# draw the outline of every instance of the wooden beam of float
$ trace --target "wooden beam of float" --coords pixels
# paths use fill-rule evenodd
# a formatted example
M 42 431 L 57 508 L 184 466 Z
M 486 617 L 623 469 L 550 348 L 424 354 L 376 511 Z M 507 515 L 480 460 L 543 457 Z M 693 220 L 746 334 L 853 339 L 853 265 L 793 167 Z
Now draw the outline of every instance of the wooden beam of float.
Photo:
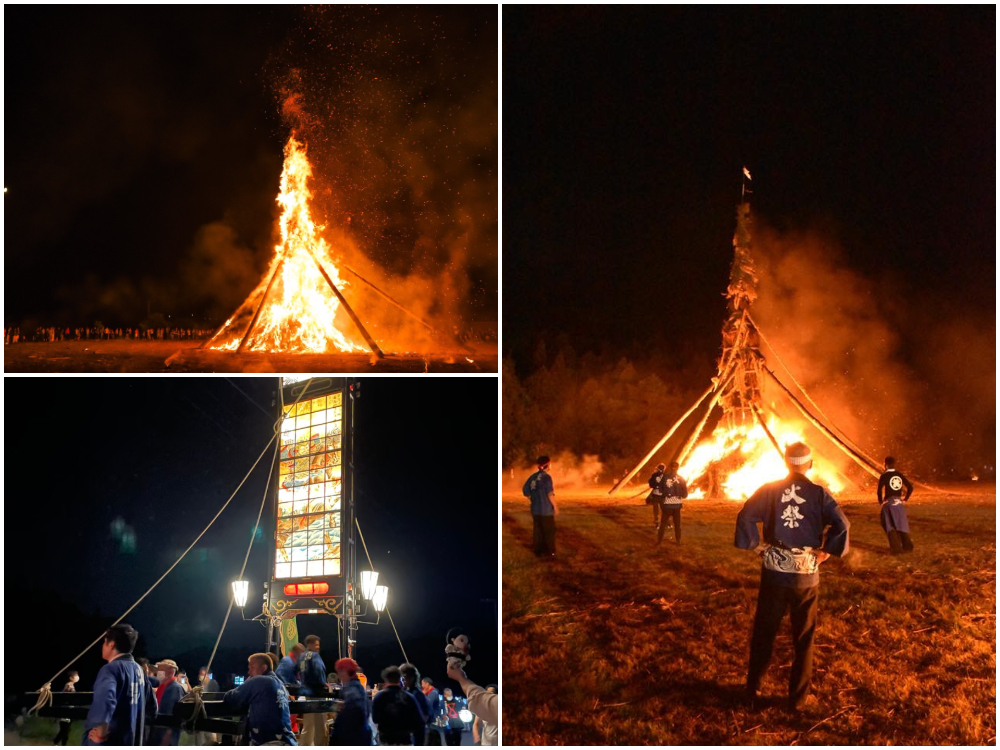
M 717 389 L 717 383 L 715 381 L 680 418 L 661 439 L 645 456 L 634 468 L 613 486 L 609 492 L 609 496 L 614 495 L 620 487 L 624 485 L 634 477 L 639 471 L 659 450 L 673 435 L 681 425 L 702 403 L 707 397 Z
M 323 267 L 319 260 L 310 248 L 306 247 L 307 252 L 314 261 L 318 269 L 345 309 L 351 319 L 362 334 L 371 350 L 378 359 L 384 358 L 384 354 L 375 341 L 368 332 L 352 308 L 336 286 Z
M 402 305 L 371 282 L 367 280 L 345 263 L 341 262 L 340 267 L 354 275 L 359 280 L 368 286 L 391 304 L 409 316 L 413 318 L 433 333 L 450 338 L 453 342 L 463 350 L 469 353 L 476 353 L 476 351 L 465 345 L 454 337 L 437 330 L 426 321 L 404 307 Z

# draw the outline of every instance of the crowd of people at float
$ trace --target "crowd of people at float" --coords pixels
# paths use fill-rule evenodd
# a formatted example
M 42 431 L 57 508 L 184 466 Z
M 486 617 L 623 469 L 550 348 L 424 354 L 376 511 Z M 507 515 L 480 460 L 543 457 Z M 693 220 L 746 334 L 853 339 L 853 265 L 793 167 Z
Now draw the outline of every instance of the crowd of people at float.
M 37 327 L 31 332 L 22 332 L 17 325 L 4 328 L 4 345 L 29 342 L 49 342 L 64 341 L 128 339 L 133 340 L 183 340 L 207 338 L 214 332 L 210 329 L 177 327 L 179 326 L 147 327 L 138 326 L 125 328 L 101 326 L 64 328 L 60 327 Z
M 352 658 L 340 658 L 328 674 L 320 652 L 321 638 L 312 634 L 280 660 L 275 653 L 255 653 L 248 657 L 247 677 L 224 694 L 205 666 L 199 670 L 197 686 L 206 701 L 220 700 L 237 714 L 246 716 L 241 744 L 330 745 L 461 745 L 463 732 L 472 732 L 473 745 L 498 746 L 498 686 L 479 687 L 459 667 L 448 666 L 448 677 L 458 683 L 465 695 L 460 697 L 449 686 L 439 691 L 430 677 L 422 676 L 414 665 L 407 663 L 382 669 L 381 683 L 368 686 L 365 674 Z M 109 628 L 102 644 L 102 656 L 108 663 L 98 672 L 93 689 L 93 697 L 84 728 L 84 745 L 179 745 L 182 731 L 179 727 L 154 726 L 149 717 L 174 715 L 174 708 L 193 689 L 184 670 L 171 658 L 155 662 L 131 656 L 139 634 L 131 626 L 124 624 Z M 292 701 L 318 697 L 337 698 L 340 709 L 330 713 L 292 713 Z M 195 745 L 221 744 L 221 736 L 195 727 Z M 55 744 L 67 744 L 71 721 L 62 718 Z M 75 692 L 79 674 L 70 671 L 63 692 Z

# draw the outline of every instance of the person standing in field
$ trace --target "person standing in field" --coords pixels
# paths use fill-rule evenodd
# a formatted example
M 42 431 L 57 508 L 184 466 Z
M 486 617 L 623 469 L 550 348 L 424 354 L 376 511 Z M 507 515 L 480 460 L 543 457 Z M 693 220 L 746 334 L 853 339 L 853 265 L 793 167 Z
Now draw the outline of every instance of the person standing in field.
M 54 744 L 66 746 L 68 740 L 71 723 L 71 719 L 59 718 L 59 732 L 54 740 Z M 75 685 L 79 680 L 79 676 L 77 671 L 70 671 L 67 676 L 67 681 L 61 692 L 76 692 Z
M 530 499 L 534 528 L 534 551 L 537 556 L 554 557 L 556 528 L 555 519 L 557 513 L 553 483 L 548 471 L 550 467 L 550 459 L 546 454 L 537 459 L 538 471 L 531 475 L 525 483 L 522 490 L 523 495 Z
M 654 527 L 659 529 L 662 504 L 664 495 L 665 463 L 659 463 L 647 482 L 651 490 L 644 503 L 652 506 L 653 512 Z
M 664 493 L 662 503 L 661 521 L 658 530 L 657 545 L 662 542 L 664 532 L 669 524 L 673 525 L 675 541 L 678 545 L 681 540 L 681 518 L 682 500 L 686 498 L 688 493 L 685 480 L 677 474 L 680 465 L 675 461 L 670 464 L 669 472 L 665 474 L 663 479 Z
M 913 551 L 913 545 L 910 537 L 908 519 L 904 503 L 908 501 L 913 491 L 913 485 L 904 475 L 895 469 L 896 459 L 888 455 L 884 461 L 885 472 L 879 478 L 877 490 L 877 498 L 881 508 L 881 523 L 887 535 L 892 554 Z
M 762 486 L 746 502 L 738 514 L 735 533 L 735 547 L 755 551 L 761 542 L 757 524 L 762 524 L 765 545 L 761 553 L 763 560 L 757 606 L 751 638 L 746 692 L 749 700 L 757 698 L 772 652 L 773 644 L 786 610 L 790 610 L 792 637 L 795 655 L 790 674 L 788 695 L 789 709 L 795 713 L 802 709 L 810 689 L 819 584 L 819 566 L 832 555 L 840 557 L 847 554 L 849 547 L 849 523 L 834 499 L 824 487 L 812 483 L 806 476 L 812 465 L 810 448 L 800 441 L 785 447 L 785 460 L 789 473 L 785 479 Z

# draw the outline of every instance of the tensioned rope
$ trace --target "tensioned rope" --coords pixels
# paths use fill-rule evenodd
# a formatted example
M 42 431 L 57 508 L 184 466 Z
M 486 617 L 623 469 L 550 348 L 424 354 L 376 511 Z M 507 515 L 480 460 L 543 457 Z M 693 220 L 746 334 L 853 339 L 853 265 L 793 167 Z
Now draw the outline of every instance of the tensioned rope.
M 275 422 L 272 436 L 247 473 L 234 491 L 208 524 L 177 559 L 146 592 L 141 595 L 109 628 L 118 624 L 148 596 L 159 584 L 181 561 L 197 543 L 214 523 L 230 503 L 256 468 L 259 462 L 280 433 L 280 425 L 284 418 L 284 414 Z M 95 645 L 103 639 L 107 631 L 105 630 L 97 638 L 52 676 L 39 690 L 39 699 L 29 713 L 52 703 L 51 682 Z M 302 389 L 295 403 L 296 405 L 308 389 L 311 378 Z M 271 470 L 273 472 L 273 458 Z
M 408 664 L 409 661 L 391 616 L 388 606 L 386 605 L 386 612 L 389 617 L 390 621 L 404 657 L 404 658 Z M 371 570 L 374 570 L 374 566 L 369 555 L 362 531 L 361 531 L 359 522 L 355 518 L 355 523 L 357 527 L 363 546 Z

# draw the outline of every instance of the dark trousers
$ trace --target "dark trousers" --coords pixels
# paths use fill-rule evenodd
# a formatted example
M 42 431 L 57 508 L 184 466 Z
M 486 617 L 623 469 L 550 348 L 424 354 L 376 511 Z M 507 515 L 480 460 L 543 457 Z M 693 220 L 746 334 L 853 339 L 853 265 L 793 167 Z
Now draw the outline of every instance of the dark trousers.
M 667 525 L 668 519 L 673 520 L 675 541 L 679 543 L 681 539 L 681 508 L 677 506 L 670 506 L 664 505 L 662 508 L 662 514 L 660 523 L 658 529 L 658 543 L 662 541 L 665 529 Z
M 655 499 L 652 503 L 654 526 L 659 526 L 660 522 L 661 514 L 661 510 L 662 506 L 660 502 Z
M 65 721 L 59 721 L 59 730 L 53 744 L 65 746 L 69 738 L 69 734 L 71 725 L 71 722 Z
M 786 610 L 790 610 L 792 637 L 795 654 L 789 680 L 789 703 L 793 708 L 804 700 L 809 691 L 812 673 L 813 645 L 817 614 L 818 586 L 800 589 L 776 585 L 762 580 L 760 588 L 750 647 L 750 658 L 746 689 L 753 694 L 758 690 L 771 658 L 774 641 Z
M 555 544 L 556 526 L 554 516 L 547 516 L 533 515 L 534 527 L 534 550 L 536 555 L 547 555 L 555 553 Z
M 909 552 L 913 550 L 913 544 L 909 533 L 891 529 L 886 532 L 892 553 Z

